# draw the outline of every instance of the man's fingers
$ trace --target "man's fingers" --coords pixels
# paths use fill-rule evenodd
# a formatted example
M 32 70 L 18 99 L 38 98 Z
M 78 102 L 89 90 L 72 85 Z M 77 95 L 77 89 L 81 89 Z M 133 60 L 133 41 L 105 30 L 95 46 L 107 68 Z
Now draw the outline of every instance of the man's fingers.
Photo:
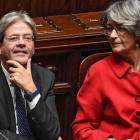
M 8 60 L 7 62 L 10 66 L 11 67 L 19 68 L 23 66 L 21 65 L 17 62 L 13 60 Z
M 30 71 L 31 71 L 31 58 L 28 59 L 28 60 L 26 69 Z

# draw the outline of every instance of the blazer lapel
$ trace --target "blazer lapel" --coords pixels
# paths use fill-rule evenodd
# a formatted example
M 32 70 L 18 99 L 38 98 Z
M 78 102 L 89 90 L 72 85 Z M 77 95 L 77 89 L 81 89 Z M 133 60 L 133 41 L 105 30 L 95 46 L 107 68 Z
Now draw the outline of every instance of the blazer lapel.
M 33 80 L 36 86 L 36 87 L 40 89 L 41 85 L 41 81 L 37 78 L 37 74 L 33 65 L 32 65 L 31 69 L 32 67 L 31 71 Z M 34 134 L 34 130 L 32 126 L 32 122 L 31 124 L 32 121 L 30 117 L 28 117 L 29 123 L 32 133 Z M 30 111 L 30 109 L 28 103 L 26 103 L 27 107 L 26 105 L 28 111 Z M 28 116 L 28 114 L 26 115 Z
M 5 113 L 7 117 L 7 119 L 10 125 L 10 130 L 14 132 L 16 131 L 16 127 L 15 118 L 14 108 L 11 94 L 10 89 L 8 84 L 4 73 L 2 69 L 1 64 L 0 65 L 0 102 Z
M 32 73 L 32 77 L 34 82 L 36 86 L 36 87 L 40 89 L 41 85 L 41 81 L 37 78 L 36 74 L 37 74 L 33 65 L 32 66 L 32 71 L 31 69 Z

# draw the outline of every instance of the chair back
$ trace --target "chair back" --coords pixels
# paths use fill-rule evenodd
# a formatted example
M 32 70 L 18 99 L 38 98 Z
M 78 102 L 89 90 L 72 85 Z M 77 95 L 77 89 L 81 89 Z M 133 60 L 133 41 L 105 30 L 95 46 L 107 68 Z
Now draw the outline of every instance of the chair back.
M 89 68 L 90 68 L 91 65 L 100 60 L 108 56 L 111 52 L 102 52 L 104 53 L 99 53 L 93 54 L 87 57 L 81 62 L 79 72 L 79 89 L 81 87 L 84 81 L 84 80 Z

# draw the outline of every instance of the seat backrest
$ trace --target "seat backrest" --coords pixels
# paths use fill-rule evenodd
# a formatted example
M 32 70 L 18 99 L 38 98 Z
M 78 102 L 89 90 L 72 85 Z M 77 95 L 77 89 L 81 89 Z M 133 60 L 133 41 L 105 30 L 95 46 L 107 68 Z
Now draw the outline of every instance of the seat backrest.
M 104 53 L 99 53 L 93 54 L 87 57 L 81 62 L 79 72 L 79 89 L 81 87 L 84 81 L 86 75 L 90 66 L 96 62 L 104 58 L 110 54 L 112 52 L 102 52 Z

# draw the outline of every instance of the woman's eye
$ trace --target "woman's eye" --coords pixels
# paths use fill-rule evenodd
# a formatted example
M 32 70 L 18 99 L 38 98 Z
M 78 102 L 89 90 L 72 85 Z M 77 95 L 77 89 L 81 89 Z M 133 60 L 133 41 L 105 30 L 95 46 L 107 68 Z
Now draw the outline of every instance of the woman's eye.
M 106 29 L 109 31 L 112 31 L 114 29 L 110 27 Z
M 120 31 L 125 31 L 126 29 L 124 27 L 120 26 L 116 28 Z

